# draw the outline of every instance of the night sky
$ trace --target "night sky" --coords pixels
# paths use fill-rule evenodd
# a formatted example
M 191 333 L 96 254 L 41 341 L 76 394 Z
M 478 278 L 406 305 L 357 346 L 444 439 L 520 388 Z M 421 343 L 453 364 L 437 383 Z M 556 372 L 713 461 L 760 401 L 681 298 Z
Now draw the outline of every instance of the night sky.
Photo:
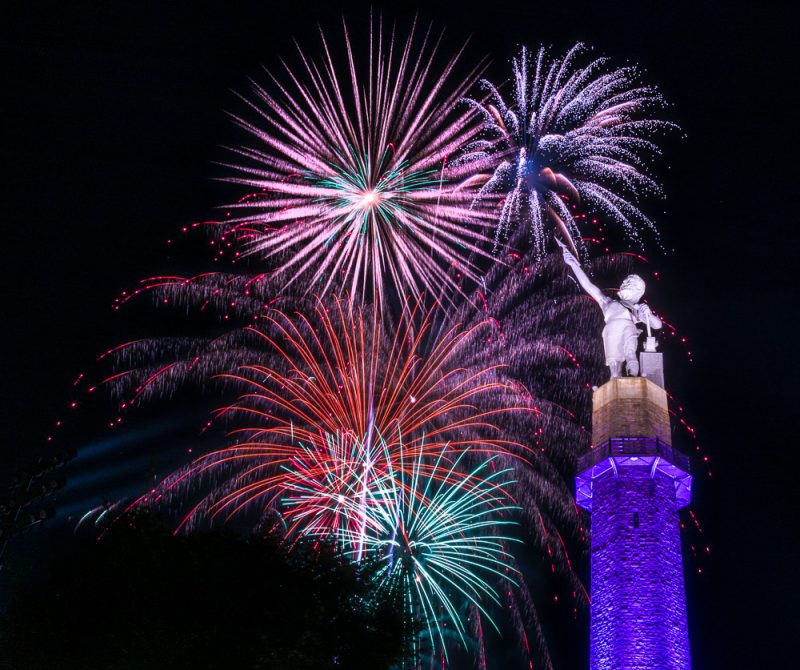
M 789 155 L 797 126 L 796 62 L 788 3 L 768 2 L 497 2 L 482 3 L 426 2 L 419 15 L 446 29 L 450 47 L 471 36 L 468 59 L 491 55 L 490 73 L 501 79 L 518 44 L 552 44 L 559 52 L 580 39 L 617 62 L 637 61 L 673 104 L 666 116 L 682 126 L 686 139 L 670 142 L 660 169 L 669 196 L 664 206 L 651 208 L 663 234 L 666 254 L 651 243 L 646 254 L 662 276 L 649 298 L 688 337 L 693 363 L 676 348 L 667 362 L 668 387 L 682 403 L 712 464 L 713 478 L 697 473 L 693 506 L 712 554 L 700 564 L 687 556 L 690 633 L 696 669 L 797 667 L 798 598 L 797 445 L 797 271 L 796 158 Z M 0 10 L 0 136 L 3 293 L 1 307 L 1 480 L 44 453 L 54 420 L 66 416 L 72 381 L 106 347 L 139 334 L 109 304 L 118 293 L 149 274 L 183 269 L 166 242 L 181 226 L 215 215 L 214 207 L 228 200 L 229 187 L 210 180 L 223 172 L 215 163 L 237 136 L 223 112 L 238 106 L 233 90 L 246 91 L 248 78 L 292 51 L 292 38 L 317 48 L 316 24 L 336 33 L 341 15 L 364 24 L 370 4 L 175 1 L 157 2 L 58 3 L 6 2 Z M 134 487 L 165 464 L 129 460 Z M 407 22 L 414 10 L 373 2 L 388 17 Z M 172 428 L 141 438 L 157 447 Z M 581 654 L 566 654 L 563 668 L 579 667 Z M 574 646 L 585 645 L 586 631 L 574 628 Z M 9 554 L 24 552 L 24 540 L 11 544 Z

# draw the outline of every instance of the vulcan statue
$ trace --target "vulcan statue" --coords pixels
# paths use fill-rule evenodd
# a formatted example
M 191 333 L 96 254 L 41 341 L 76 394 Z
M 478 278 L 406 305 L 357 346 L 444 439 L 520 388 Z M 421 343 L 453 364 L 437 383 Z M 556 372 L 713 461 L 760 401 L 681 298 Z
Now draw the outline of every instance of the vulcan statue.
M 640 303 L 645 291 L 645 283 L 642 278 L 635 274 L 629 275 L 621 284 L 616 299 L 605 296 L 599 288 L 593 284 L 581 267 L 580 263 L 564 244 L 556 240 L 561 248 L 565 262 L 572 270 L 579 284 L 598 304 L 602 310 L 605 321 L 605 325 L 602 332 L 606 361 L 612 378 L 621 376 L 624 362 L 627 376 L 639 376 L 639 362 L 637 356 L 638 342 L 640 331 L 636 324 L 645 324 L 648 332 L 648 350 L 655 351 L 655 340 L 650 335 L 650 329 L 659 329 L 663 326 L 661 320 L 653 314 L 648 305 Z

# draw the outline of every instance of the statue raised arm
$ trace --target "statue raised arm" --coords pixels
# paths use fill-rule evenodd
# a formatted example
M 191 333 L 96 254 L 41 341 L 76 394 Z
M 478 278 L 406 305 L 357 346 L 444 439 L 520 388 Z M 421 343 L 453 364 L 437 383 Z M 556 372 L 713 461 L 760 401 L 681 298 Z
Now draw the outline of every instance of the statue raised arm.
M 628 376 L 636 376 L 640 373 L 637 352 L 640 332 L 636 325 L 640 323 L 645 324 L 649 334 L 651 329 L 659 329 L 663 326 L 661 320 L 655 316 L 647 305 L 639 302 L 644 295 L 645 283 L 637 274 L 630 275 L 622 282 L 616 299 L 605 296 L 599 288 L 593 284 L 581 267 L 577 259 L 562 242 L 556 240 L 562 251 L 565 263 L 570 267 L 578 282 L 585 292 L 597 302 L 603 313 L 605 324 L 602 332 L 606 361 L 612 377 L 621 376 L 624 362 Z
M 556 238 L 556 242 L 561 249 L 565 263 L 571 268 L 579 284 L 589 296 L 593 298 L 604 311 L 607 303 L 611 299 L 606 297 L 598 287 L 592 283 L 588 276 L 583 270 L 578 260 L 570 251 L 565 244 Z

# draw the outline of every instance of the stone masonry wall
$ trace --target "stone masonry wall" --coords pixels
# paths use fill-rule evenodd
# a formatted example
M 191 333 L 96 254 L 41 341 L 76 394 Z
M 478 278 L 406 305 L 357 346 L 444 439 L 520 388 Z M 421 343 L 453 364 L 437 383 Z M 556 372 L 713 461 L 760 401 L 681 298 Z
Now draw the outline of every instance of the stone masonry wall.
M 610 473 L 595 480 L 591 524 L 591 607 L 590 670 L 690 670 L 690 664 L 680 533 L 674 482 L 660 472 L 651 477 L 649 468 L 623 467 L 617 475 Z

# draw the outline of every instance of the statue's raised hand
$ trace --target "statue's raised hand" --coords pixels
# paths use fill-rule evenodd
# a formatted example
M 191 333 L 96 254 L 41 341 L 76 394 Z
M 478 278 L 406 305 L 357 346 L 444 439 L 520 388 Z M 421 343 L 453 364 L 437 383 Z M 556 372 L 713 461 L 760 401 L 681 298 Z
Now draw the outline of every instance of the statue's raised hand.
M 580 264 L 576 257 L 572 254 L 566 245 L 557 238 L 554 238 L 557 245 L 561 248 L 563 257 L 566 264 L 572 268 L 576 268 L 580 267 Z
M 580 263 L 563 242 L 555 238 L 556 242 L 562 250 L 563 257 L 566 264 L 571 270 L 583 290 L 605 310 L 606 307 L 609 302 L 609 298 L 605 297 L 600 289 L 594 285 L 582 268 Z

